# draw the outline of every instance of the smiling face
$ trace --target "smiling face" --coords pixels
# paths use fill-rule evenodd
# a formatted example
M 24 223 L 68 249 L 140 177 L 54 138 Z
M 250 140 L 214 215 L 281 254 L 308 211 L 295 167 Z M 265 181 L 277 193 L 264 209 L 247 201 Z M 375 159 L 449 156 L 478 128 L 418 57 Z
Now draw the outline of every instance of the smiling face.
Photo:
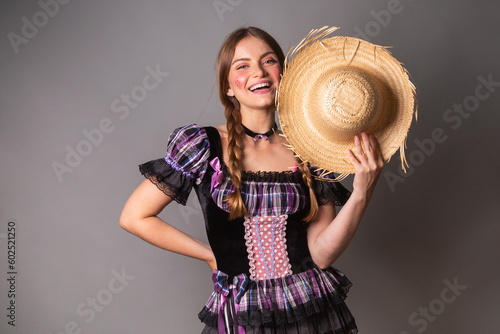
M 253 36 L 249 36 L 241 40 L 236 46 L 229 70 L 228 79 L 229 88 L 226 94 L 231 97 L 235 97 L 240 104 L 240 108 L 242 112 L 249 110 L 274 110 L 275 94 L 279 84 L 281 71 L 282 71 L 277 55 L 267 43 L 261 39 Z

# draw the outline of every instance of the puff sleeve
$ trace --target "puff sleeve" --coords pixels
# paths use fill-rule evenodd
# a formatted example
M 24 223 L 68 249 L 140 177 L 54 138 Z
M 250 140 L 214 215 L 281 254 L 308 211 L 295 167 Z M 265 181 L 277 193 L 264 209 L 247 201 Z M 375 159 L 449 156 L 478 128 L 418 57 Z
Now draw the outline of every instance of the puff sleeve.
M 206 171 L 208 160 L 210 153 L 209 141 L 205 129 L 195 124 L 191 124 L 174 130 L 169 137 L 165 158 L 153 160 L 138 166 L 141 173 L 158 187 L 162 191 L 180 204 L 185 205 L 193 186 L 200 183 Z
M 313 189 L 317 199 L 319 205 L 324 205 L 328 203 L 333 202 L 337 206 L 341 206 L 345 204 L 349 198 L 352 193 L 347 189 L 339 182 L 334 182 L 330 180 L 336 177 L 332 172 L 332 174 L 324 175 L 322 176 L 320 172 L 316 167 L 312 166 L 311 168 L 311 172 L 313 176 Z

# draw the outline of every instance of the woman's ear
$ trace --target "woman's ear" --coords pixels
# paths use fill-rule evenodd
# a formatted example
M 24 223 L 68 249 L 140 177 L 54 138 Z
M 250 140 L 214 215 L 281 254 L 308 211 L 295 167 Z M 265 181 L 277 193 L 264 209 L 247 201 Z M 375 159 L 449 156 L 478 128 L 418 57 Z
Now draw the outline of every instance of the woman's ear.
M 233 90 L 229 87 L 226 94 L 228 96 L 233 97 L 235 96 Z

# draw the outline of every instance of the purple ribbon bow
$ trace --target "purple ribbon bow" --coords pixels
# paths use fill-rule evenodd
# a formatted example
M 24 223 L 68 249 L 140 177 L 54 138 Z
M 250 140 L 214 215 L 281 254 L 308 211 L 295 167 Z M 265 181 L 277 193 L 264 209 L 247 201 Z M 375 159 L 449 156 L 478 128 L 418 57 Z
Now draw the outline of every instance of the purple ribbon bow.
M 218 314 L 218 330 L 219 334 L 245 334 L 245 329 L 241 326 L 235 325 L 233 328 L 227 321 L 225 315 L 230 316 L 231 312 L 226 309 L 228 306 L 228 298 L 234 299 L 235 314 L 233 320 L 234 323 L 239 309 L 239 302 L 244 292 L 248 286 L 248 279 L 245 274 L 241 274 L 233 278 L 233 284 L 229 284 L 227 275 L 215 269 L 212 276 L 214 284 L 214 290 L 220 292 L 220 300 Z
M 211 179 L 211 187 L 210 191 L 212 192 L 213 188 L 221 185 L 223 180 L 223 174 L 220 162 L 217 156 L 214 159 L 210 161 L 210 164 L 215 171 Z
M 259 139 L 261 139 L 268 140 L 268 136 L 267 136 L 264 134 L 258 134 L 253 138 L 255 142 L 256 141 Z

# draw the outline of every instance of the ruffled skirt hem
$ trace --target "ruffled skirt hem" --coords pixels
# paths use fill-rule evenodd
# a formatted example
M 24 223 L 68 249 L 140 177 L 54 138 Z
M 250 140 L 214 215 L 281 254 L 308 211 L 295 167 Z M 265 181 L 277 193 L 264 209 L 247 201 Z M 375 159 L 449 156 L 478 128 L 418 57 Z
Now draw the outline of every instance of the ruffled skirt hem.
M 244 328 L 246 334 L 314 334 L 318 333 L 327 334 L 355 334 L 357 330 L 353 316 L 344 302 L 347 293 L 352 284 L 343 273 L 333 268 L 323 269 L 315 268 L 304 272 L 274 279 L 251 281 L 244 275 L 239 275 L 233 279 L 233 284 L 228 283 L 227 275 L 218 271 L 214 271 L 215 290 L 205 306 L 199 314 L 200 320 L 206 324 L 203 334 L 217 334 L 225 331 L 218 331 L 218 327 L 221 323 L 221 312 L 226 320 L 226 327 L 237 328 Z

